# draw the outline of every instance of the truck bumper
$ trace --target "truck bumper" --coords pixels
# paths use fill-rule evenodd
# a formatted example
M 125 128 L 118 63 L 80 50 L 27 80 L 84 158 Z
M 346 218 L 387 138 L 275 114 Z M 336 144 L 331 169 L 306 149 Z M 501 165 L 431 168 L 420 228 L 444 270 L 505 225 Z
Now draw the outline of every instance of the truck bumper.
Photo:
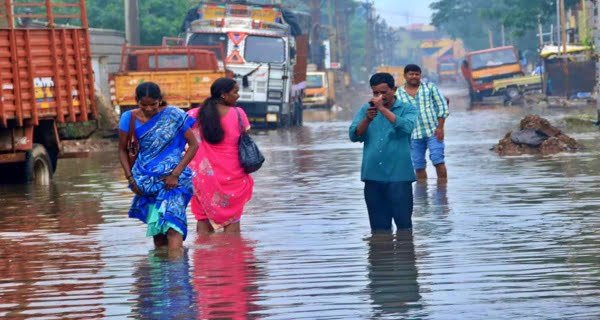
M 302 103 L 303 101 L 303 106 L 306 108 L 325 107 L 329 107 L 329 102 L 326 96 L 321 96 L 319 97 L 304 97 Z
M 239 106 L 242 107 L 247 115 L 250 122 L 253 126 L 261 128 L 274 128 L 279 127 L 283 116 L 281 112 L 281 105 L 279 104 L 263 102 L 256 102 L 238 101 Z

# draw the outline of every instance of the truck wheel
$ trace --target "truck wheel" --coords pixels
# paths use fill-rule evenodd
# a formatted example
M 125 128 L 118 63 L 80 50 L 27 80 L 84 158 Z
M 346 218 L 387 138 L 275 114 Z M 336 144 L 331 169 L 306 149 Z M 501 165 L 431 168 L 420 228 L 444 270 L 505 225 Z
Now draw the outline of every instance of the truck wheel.
M 34 144 L 32 150 L 27 153 L 25 163 L 23 164 L 24 172 L 24 179 L 26 183 L 32 182 L 39 185 L 48 185 L 52 177 L 54 171 L 50 157 L 44 146 L 40 144 Z
M 477 102 L 482 101 L 482 97 L 481 94 L 475 92 L 471 92 L 470 95 L 471 102 Z
M 520 95 L 518 88 L 514 87 L 510 87 L 506 89 L 506 94 L 505 92 L 506 97 L 506 101 L 507 100 L 511 102 L 514 102 L 519 99 Z

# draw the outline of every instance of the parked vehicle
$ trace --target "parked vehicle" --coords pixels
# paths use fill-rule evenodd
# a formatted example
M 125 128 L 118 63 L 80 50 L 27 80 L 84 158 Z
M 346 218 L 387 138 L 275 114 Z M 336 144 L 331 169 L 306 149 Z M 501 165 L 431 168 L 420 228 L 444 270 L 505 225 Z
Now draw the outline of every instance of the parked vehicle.
M 94 78 L 92 69 L 87 18 L 84 0 L 73 3 L 72 1 L 18 2 L 5 0 L 5 10 L 0 11 L 0 168 L 0 179 L 7 179 L 45 184 L 49 182 L 57 166 L 57 162 L 61 148 L 61 139 L 57 125 L 67 123 L 80 123 L 96 118 L 97 114 L 94 95 Z M 69 22 L 69 26 L 60 24 Z
M 458 81 L 460 77 L 459 72 L 459 67 L 457 61 L 453 59 L 445 58 L 440 58 L 438 61 L 437 71 L 438 77 L 439 82 L 443 83 L 454 82 Z
M 383 65 L 376 68 L 376 72 L 384 72 L 389 73 L 394 77 L 395 83 L 397 87 L 403 86 L 405 82 L 404 73 L 404 66 L 387 66 Z
M 524 75 L 516 50 L 513 46 L 500 47 L 477 51 L 467 53 L 466 58 L 463 62 L 461 68 L 464 77 L 468 84 L 470 96 L 472 101 L 479 101 L 485 97 L 494 95 L 493 82 L 495 80 L 515 77 Z
M 190 46 L 199 45 L 224 45 L 225 55 L 216 54 L 221 64 L 226 63 L 228 69 L 232 71 L 236 80 L 241 84 L 239 104 L 244 109 L 253 125 L 274 128 L 292 125 L 300 125 L 302 121 L 302 100 L 306 83 L 306 75 L 308 44 L 307 32 L 310 27 L 310 16 L 304 13 L 287 11 L 276 5 L 247 4 L 243 1 L 233 4 L 207 1 L 200 4 L 189 11 L 183 25 L 183 30 L 186 34 L 185 43 Z
M 117 73 L 110 75 L 109 82 L 111 89 L 111 99 L 114 107 L 121 113 L 138 106 L 135 100 L 135 89 L 139 83 L 152 80 L 160 86 L 165 100 L 170 104 L 185 109 L 199 106 L 210 94 L 210 87 L 213 81 L 225 75 L 224 68 L 219 66 L 216 53 L 212 51 L 215 47 L 197 46 L 133 46 L 123 45 L 122 58 L 120 69 Z
M 521 96 L 528 92 L 541 91 L 542 89 L 542 79 L 540 75 L 532 75 L 526 76 L 517 77 L 495 80 L 493 82 L 493 95 L 503 95 L 505 103 L 514 102 L 518 100 Z
M 315 71 L 317 70 L 307 72 L 307 80 L 304 99 L 303 97 L 303 104 L 304 108 L 331 108 L 335 103 L 335 91 L 334 78 L 335 74 L 333 70 L 323 71 Z

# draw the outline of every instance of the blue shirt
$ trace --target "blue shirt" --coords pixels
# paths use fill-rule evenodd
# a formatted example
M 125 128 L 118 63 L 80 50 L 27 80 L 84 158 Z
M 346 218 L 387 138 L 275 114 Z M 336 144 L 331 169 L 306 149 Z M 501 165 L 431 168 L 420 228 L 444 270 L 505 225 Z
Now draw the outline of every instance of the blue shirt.
M 119 129 L 124 132 L 127 133 L 129 132 L 131 118 L 132 114 L 132 110 L 127 110 L 129 111 L 124 112 L 121 116 L 119 124 Z M 140 120 L 136 118 L 135 121 L 135 129 L 139 128 L 143 124 Z
M 364 142 L 361 172 L 361 180 L 384 182 L 411 182 L 416 180 L 410 154 L 410 141 L 418 113 L 418 109 L 397 99 L 390 110 L 397 116 L 393 124 L 379 112 L 369 125 L 365 133 L 361 136 L 357 135 L 356 130 L 358 126 L 365 117 L 369 104 L 362 105 L 349 128 L 349 135 L 351 142 Z

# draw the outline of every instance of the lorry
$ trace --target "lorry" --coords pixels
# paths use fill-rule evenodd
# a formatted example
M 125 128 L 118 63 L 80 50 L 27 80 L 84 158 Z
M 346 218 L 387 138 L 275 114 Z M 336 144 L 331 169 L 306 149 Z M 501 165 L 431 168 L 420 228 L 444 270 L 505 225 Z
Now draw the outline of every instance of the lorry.
M 117 112 L 121 113 L 137 107 L 135 96 L 135 90 L 138 84 L 147 81 L 155 82 L 160 86 L 165 101 L 172 105 L 183 109 L 187 109 L 199 106 L 210 94 L 210 87 L 213 81 L 226 75 L 224 68 L 219 66 L 216 53 L 212 50 L 223 50 L 210 46 L 171 46 L 164 44 L 160 46 L 131 46 L 124 44 L 122 48 L 122 57 L 119 71 L 109 76 L 109 81 L 112 103 Z
M 459 61 L 463 59 L 465 55 L 465 49 L 461 40 L 445 38 L 440 38 L 438 39 L 431 39 L 422 41 L 419 46 L 421 58 L 421 67 L 423 72 L 423 76 L 435 81 L 442 81 L 440 62 L 448 63 L 442 69 L 446 69 L 452 61 Z M 444 70 L 446 73 L 450 70 Z M 458 70 L 458 66 L 456 66 L 456 70 Z
M 493 81 L 496 80 L 510 78 L 524 75 L 515 47 L 511 46 L 504 46 L 484 50 L 468 52 L 461 66 L 461 70 L 468 85 L 471 101 L 480 101 L 485 97 L 491 96 L 500 94 L 493 90 Z
M 393 76 L 395 81 L 395 85 L 398 87 L 403 86 L 405 82 L 404 73 L 404 66 L 389 66 L 384 65 L 376 67 L 376 72 L 380 73 L 381 72 L 389 73 Z
M 275 5 L 254 4 L 243 1 L 233 1 L 233 3 L 223 3 L 215 1 L 205 1 L 188 11 L 182 26 L 186 45 L 224 45 L 224 55 L 216 54 L 221 64 L 227 64 L 227 68 L 232 71 L 234 78 L 240 85 L 238 104 L 246 111 L 251 123 L 256 127 L 275 128 L 293 125 L 301 125 L 303 108 L 302 101 L 306 86 L 308 43 L 307 31 L 310 30 L 310 15 L 298 12 L 292 12 Z
M 330 109 L 335 103 L 335 72 L 331 70 L 316 71 L 316 66 L 309 65 L 307 75 L 305 94 L 303 100 L 303 106 L 305 109 L 312 108 L 326 108 Z
M 88 25 L 84 0 L 76 2 L 69 1 L 16 2 L 9 0 L 4 0 L 3 7 L 0 11 L 0 169 L 0 179 L 23 182 L 34 182 L 40 184 L 48 184 L 57 166 L 58 158 L 61 151 L 61 139 L 58 128 L 61 124 L 87 122 L 97 117 L 96 103 L 94 93 L 94 77 L 92 68 Z
M 447 58 L 443 57 L 438 60 L 437 69 L 438 79 L 440 83 L 445 83 L 454 82 L 458 81 L 460 76 L 459 73 L 459 69 L 458 62 L 451 58 Z

